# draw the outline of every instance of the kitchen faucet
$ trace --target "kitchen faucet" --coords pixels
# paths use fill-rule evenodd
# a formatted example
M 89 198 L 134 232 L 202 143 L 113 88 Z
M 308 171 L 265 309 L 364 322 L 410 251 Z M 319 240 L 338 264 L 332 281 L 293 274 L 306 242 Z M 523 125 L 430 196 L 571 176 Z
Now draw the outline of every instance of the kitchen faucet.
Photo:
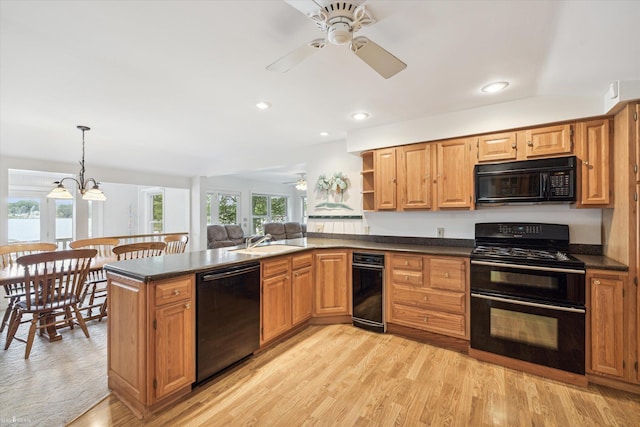
M 257 241 L 252 243 L 251 241 L 251 237 L 246 238 L 246 247 L 247 249 L 251 249 L 266 241 L 271 239 L 273 237 L 269 234 L 266 234 L 266 235 L 262 237 L 258 240 Z

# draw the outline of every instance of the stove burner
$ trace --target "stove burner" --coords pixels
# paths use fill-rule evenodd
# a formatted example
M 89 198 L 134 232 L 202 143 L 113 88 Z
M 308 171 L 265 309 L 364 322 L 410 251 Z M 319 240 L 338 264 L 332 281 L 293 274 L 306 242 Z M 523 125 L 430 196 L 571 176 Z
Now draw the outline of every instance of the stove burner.
M 570 259 L 566 254 L 559 251 L 556 252 L 552 251 L 533 249 L 527 249 L 515 247 L 485 246 L 476 246 L 473 251 L 473 255 L 478 255 L 496 257 L 505 257 L 523 259 L 548 260 L 555 261 L 567 261 Z

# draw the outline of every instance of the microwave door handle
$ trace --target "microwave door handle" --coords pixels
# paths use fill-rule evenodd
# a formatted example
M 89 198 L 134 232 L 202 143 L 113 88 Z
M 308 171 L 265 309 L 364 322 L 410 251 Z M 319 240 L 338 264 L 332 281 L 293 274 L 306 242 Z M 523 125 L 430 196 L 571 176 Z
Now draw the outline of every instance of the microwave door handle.
M 548 200 L 549 198 L 549 174 L 547 173 L 543 173 L 542 175 L 541 173 L 542 181 L 542 195 L 544 200 Z

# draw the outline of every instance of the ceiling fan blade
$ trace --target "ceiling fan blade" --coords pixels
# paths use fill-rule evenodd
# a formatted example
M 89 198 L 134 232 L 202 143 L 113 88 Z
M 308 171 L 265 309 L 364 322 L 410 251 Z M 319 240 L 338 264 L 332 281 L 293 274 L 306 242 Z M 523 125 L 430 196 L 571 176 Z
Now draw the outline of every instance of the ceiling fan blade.
M 316 39 L 300 47 L 274 62 L 266 67 L 267 70 L 284 73 L 326 45 L 324 39 Z
M 314 13 L 319 9 L 322 9 L 324 6 L 323 1 L 305 0 L 283 0 L 288 4 L 302 13 L 306 16 L 308 16 Z
M 391 77 L 406 68 L 406 64 L 389 52 L 371 40 L 365 37 L 357 37 L 352 41 L 351 49 L 355 54 L 383 77 L 387 79 Z

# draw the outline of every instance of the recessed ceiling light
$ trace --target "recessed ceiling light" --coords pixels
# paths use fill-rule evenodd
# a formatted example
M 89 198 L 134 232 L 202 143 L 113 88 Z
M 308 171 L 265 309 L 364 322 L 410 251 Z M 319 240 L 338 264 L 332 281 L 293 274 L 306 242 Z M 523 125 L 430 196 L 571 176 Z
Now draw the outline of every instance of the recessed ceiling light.
M 328 132 L 322 131 L 324 132 L 320 132 L 320 136 L 328 136 L 329 134 Z
M 261 102 L 256 103 L 256 107 L 262 110 L 263 110 L 267 109 L 271 107 L 271 105 L 269 102 L 263 101 L 259 101 Z
M 501 81 L 499 82 L 495 82 L 488 84 L 483 87 L 482 87 L 481 91 L 485 93 L 494 93 L 502 90 L 509 86 L 509 83 L 505 81 Z
M 351 115 L 352 119 L 359 121 L 367 119 L 369 116 L 369 114 L 364 112 L 359 112 Z

